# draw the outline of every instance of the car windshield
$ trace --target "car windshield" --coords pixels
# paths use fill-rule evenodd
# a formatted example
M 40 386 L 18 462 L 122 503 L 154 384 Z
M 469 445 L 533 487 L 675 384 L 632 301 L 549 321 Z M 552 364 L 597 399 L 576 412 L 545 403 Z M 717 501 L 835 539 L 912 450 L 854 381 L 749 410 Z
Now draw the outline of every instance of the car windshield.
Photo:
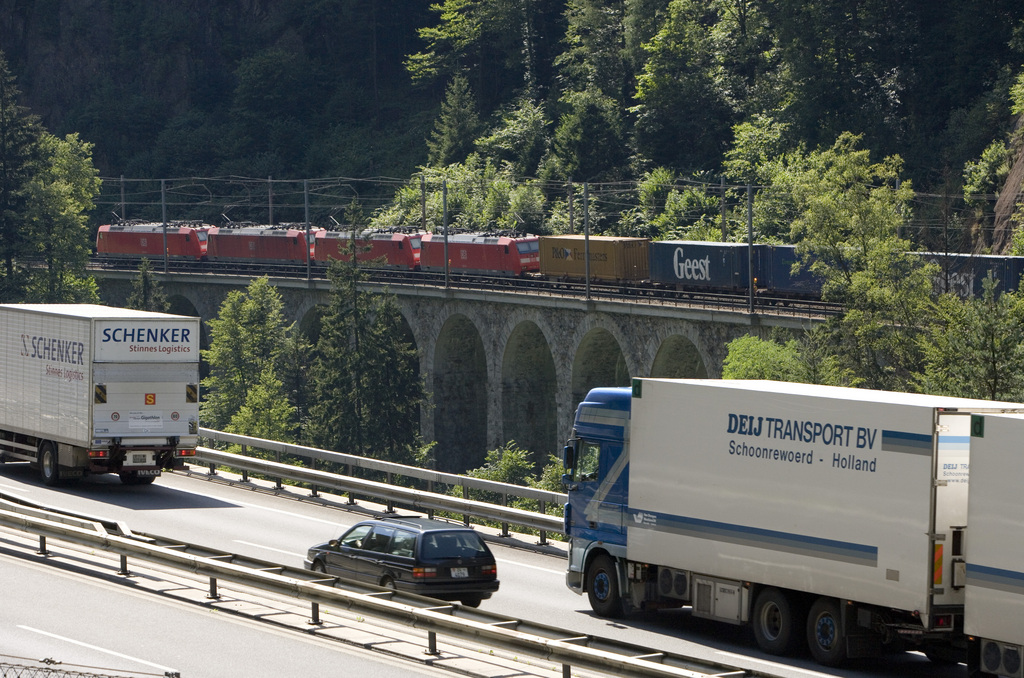
M 427 559 L 464 558 L 480 557 L 487 554 L 487 549 L 480 537 L 473 531 L 460 531 L 429 533 L 424 537 L 422 558 Z

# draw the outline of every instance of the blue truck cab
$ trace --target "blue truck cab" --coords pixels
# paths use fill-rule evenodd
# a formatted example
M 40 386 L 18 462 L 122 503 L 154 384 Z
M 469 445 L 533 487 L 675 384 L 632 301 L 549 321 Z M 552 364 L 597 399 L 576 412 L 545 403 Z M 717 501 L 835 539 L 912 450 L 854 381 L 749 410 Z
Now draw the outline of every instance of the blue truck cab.
M 628 505 L 628 443 L 632 390 L 628 387 L 592 389 L 577 408 L 572 435 L 563 452 L 564 473 L 563 480 L 568 496 L 565 512 L 565 532 L 570 541 L 566 586 L 577 593 L 588 593 L 593 610 L 604 616 L 621 616 L 625 611 L 620 593 L 626 591 L 624 573 L 618 571 L 616 563 L 624 561 L 626 554 L 626 524 Z

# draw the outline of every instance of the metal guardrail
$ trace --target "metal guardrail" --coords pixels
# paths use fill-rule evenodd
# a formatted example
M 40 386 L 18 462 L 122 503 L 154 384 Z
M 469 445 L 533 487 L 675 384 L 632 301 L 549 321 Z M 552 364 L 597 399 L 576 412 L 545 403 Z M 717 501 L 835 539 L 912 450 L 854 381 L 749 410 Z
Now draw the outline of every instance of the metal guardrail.
M 504 506 L 389 484 L 245 456 L 198 446 L 194 460 L 216 466 L 224 466 L 253 473 L 305 483 L 343 493 L 350 492 L 379 498 L 387 502 L 390 507 L 398 505 L 427 512 L 447 511 L 499 522 L 532 528 L 544 532 L 563 532 L 563 521 L 561 517 Z
M 21 499 L 0 495 L 0 526 L 40 536 L 40 552 L 45 553 L 47 537 L 121 555 L 121 574 L 128 575 L 128 556 L 176 570 L 209 577 L 211 597 L 216 598 L 217 580 L 223 580 L 277 595 L 301 599 L 312 603 L 312 624 L 319 623 L 319 605 L 326 605 L 423 630 L 427 633 L 427 653 L 437 654 L 437 634 L 471 641 L 561 664 L 566 678 L 574 667 L 636 678 L 746 678 L 751 677 L 772 678 L 772 674 L 720 664 L 566 630 L 371 585 L 348 582 L 319 573 L 225 553 L 214 549 L 131 531 L 122 524 L 33 505 Z
M 568 497 L 562 493 L 441 472 L 326 450 L 200 428 L 199 435 L 213 441 L 242 445 L 243 456 L 204 447 L 198 448 L 194 461 L 211 465 L 212 471 L 218 464 L 242 471 L 243 475 L 258 473 L 274 478 L 310 483 L 316 488 L 329 488 L 336 491 L 360 493 L 382 499 L 393 512 L 395 504 L 432 511 L 438 510 L 455 512 L 501 523 L 503 536 L 507 536 L 509 523 L 540 530 L 540 541 L 544 544 L 548 532 L 564 534 L 562 517 L 545 514 L 544 509 L 549 504 L 563 505 Z M 316 470 L 316 461 L 327 462 L 385 473 L 389 483 L 382 483 Z M 502 504 L 473 501 L 465 496 L 471 489 L 501 494 Z M 537 500 L 540 511 L 536 512 L 507 507 L 509 496 Z M 426 491 L 391 485 L 390 481 L 397 476 L 416 479 L 426 484 Z M 463 487 L 464 498 L 460 499 L 433 491 L 436 485 Z M 243 455 L 250 447 L 269 451 L 276 455 L 276 462 Z M 309 459 L 310 468 L 279 463 L 284 454 Z

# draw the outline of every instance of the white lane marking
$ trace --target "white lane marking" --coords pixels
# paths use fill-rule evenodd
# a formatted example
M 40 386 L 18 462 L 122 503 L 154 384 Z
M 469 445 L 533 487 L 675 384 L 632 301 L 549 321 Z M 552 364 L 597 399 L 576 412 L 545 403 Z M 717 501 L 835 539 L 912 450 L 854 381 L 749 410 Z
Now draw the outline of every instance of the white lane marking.
M 251 508 L 261 509 L 267 511 L 282 514 L 291 517 L 299 518 L 331 525 L 337 527 L 342 524 L 338 521 L 332 521 L 311 517 L 288 511 L 266 507 L 255 504 L 229 499 L 231 500 L 224 500 L 234 504 Z
M 566 570 L 554 570 L 547 568 L 503 559 L 499 559 L 498 562 L 503 565 L 513 565 L 523 567 L 557 575 L 564 574 Z
M 775 663 L 769 661 L 759 660 L 753 657 L 728 652 L 716 651 L 715 654 L 746 662 L 753 662 L 765 665 L 776 669 L 783 665 Z M 830 674 L 825 674 L 820 672 L 802 669 L 786 665 L 784 670 L 804 674 L 808 676 L 813 676 L 817 678 L 827 678 Z
M 19 493 L 29 493 L 32 491 L 21 486 L 13 486 L 2 484 L 0 484 L 0 488 Z
M 83 647 L 146 665 L 165 672 L 175 672 L 174 669 L 140 659 L 100 647 L 30 627 L 18 624 L 18 628 Z
M 296 554 L 292 552 L 267 546 L 241 540 L 233 540 L 237 543 L 257 548 L 271 551 L 299 558 L 303 558 L 306 554 Z

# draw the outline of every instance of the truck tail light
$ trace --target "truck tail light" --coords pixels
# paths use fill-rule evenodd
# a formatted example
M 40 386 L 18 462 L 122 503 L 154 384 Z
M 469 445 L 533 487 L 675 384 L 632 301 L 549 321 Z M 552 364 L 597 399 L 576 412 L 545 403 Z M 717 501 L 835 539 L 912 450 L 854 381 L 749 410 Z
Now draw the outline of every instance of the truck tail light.
M 178 456 L 195 456 L 197 450 L 193 449 L 182 449 L 178 451 Z
M 437 568 L 431 567 L 414 567 L 412 572 L 414 580 L 415 579 L 435 578 L 437 575 Z
M 934 628 L 939 629 L 951 629 L 954 625 L 953 615 L 949 614 L 942 614 L 934 616 Z
M 104 449 L 97 449 L 93 450 L 88 450 L 88 458 L 107 458 L 109 455 L 109 451 Z

